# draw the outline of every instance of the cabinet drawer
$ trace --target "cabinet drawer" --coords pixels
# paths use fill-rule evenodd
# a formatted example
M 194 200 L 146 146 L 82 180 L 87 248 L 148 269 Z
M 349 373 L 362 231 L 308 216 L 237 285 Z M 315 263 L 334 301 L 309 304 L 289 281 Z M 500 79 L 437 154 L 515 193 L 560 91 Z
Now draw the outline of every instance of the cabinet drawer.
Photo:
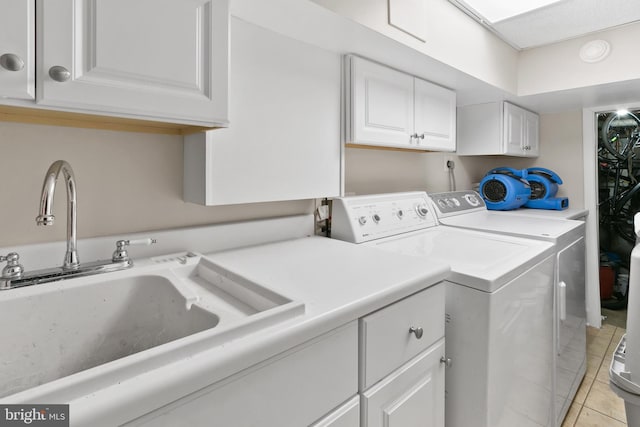
M 445 295 L 444 284 L 441 283 L 402 300 L 360 319 L 359 351 L 360 357 L 359 388 L 362 391 L 374 384 L 388 374 L 427 348 L 436 341 L 444 336 L 444 315 Z M 410 332 L 411 327 L 422 328 L 423 335 L 419 339 L 416 334 Z

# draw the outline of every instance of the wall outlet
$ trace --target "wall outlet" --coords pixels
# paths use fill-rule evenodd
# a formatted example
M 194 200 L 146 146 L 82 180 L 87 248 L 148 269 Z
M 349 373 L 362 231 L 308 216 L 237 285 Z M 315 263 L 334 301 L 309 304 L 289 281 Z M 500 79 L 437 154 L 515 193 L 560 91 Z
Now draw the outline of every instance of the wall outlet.
M 455 164 L 455 160 L 453 156 L 451 155 L 444 155 L 443 158 L 443 168 L 445 172 L 449 172 L 448 161 L 454 162 L 454 166 Z

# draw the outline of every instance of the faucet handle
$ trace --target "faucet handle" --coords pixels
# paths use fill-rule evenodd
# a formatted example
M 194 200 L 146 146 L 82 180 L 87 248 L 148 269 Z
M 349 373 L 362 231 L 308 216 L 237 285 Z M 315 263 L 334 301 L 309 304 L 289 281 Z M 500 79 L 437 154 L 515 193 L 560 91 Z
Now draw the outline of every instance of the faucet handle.
M 12 252 L 5 256 L 0 256 L 0 262 L 6 261 L 7 265 L 2 269 L 1 278 L 6 279 L 13 279 L 20 278 L 24 272 L 24 268 L 19 262 L 19 253 Z
M 116 249 L 112 256 L 112 262 L 122 262 L 129 261 L 129 257 L 126 248 L 127 246 L 136 245 L 149 245 L 157 243 L 157 239 L 147 238 L 148 239 L 126 240 L 118 240 L 116 243 Z

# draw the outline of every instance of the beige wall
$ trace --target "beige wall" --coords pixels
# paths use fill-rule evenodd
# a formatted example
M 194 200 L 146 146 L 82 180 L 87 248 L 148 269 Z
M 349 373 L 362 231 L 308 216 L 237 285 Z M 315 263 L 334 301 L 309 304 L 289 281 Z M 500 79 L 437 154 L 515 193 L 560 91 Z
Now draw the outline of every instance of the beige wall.
M 640 40 L 640 22 L 565 41 L 520 52 L 518 71 L 518 87 L 517 94 L 520 96 L 543 93 L 631 80 L 640 79 L 640 55 L 638 55 L 638 40 Z M 610 43 L 611 47 L 610 55 L 603 61 L 596 63 L 585 63 L 579 57 L 580 48 L 588 41 L 602 39 Z
M 520 168 L 536 166 L 546 167 L 558 173 L 564 182 L 559 191 L 559 196 L 568 196 L 572 207 L 584 207 L 583 165 L 582 156 L 582 111 L 573 111 L 564 113 L 540 115 L 540 157 L 533 159 L 499 156 L 468 156 L 460 157 L 452 154 L 403 152 L 378 150 L 370 150 L 350 148 L 346 150 L 345 163 L 345 188 L 347 193 L 366 194 L 386 192 L 418 190 L 436 192 L 449 190 L 449 182 L 448 173 L 443 169 L 446 159 L 454 159 L 457 190 L 470 189 L 473 183 L 479 182 L 486 172 L 494 167 L 505 166 Z
M 582 110 L 552 114 L 541 115 L 540 126 L 540 136 L 543 146 L 540 156 L 537 160 L 536 165 L 544 166 L 555 171 L 560 175 L 564 182 L 560 187 L 558 195 L 569 197 L 571 207 L 584 208 L 584 169 L 582 123 Z
M 448 153 L 427 153 L 388 151 L 384 150 L 347 148 L 345 159 L 345 192 L 355 194 L 368 194 L 386 192 L 409 191 L 419 191 L 438 192 L 449 191 L 449 172 L 445 170 L 445 164 L 447 160 L 453 160 L 455 165 L 454 169 L 456 189 L 460 190 L 471 189 L 473 184 L 479 182 L 487 171 L 498 166 L 508 166 L 518 168 L 524 168 L 532 166 L 536 163 L 535 159 L 530 159 L 500 156 L 459 156 Z
M 66 227 L 66 196 L 64 187 L 57 188 L 55 209 L 56 223 L 48 227 L 37 227 L 35 223 L 43 177 L 50 164 L 57 159 L 67 160 L 74 169 L 78 192 L 78 237 L 89 237 L 265 217 L 313 212 L 313 201 L 301 201 L 215 207 L 206 207 L 182 202 L 183 150 L 182 137 L 10 123 L 0 123 L 0 230 L 0 247 L 65 239 Z
M 48 166 L 57 159 L 64 159 L 70 162 L 76 174 L 78 189 L 78 232 L 80 237 L 88 237 L 282 215 L 312 212 L 313 202 L 299 201 L 211 207 L 205 207 L 182 202 L 182 137 L 7 123 L 0 123 L 0 229 L 0 247 L 39 242 L 62 240 L 66 237 L 64 187 L 57 190 L 54 212 L 58 219 L 54 226 L 38 228 L 35 224 L 43 176 Z M 345 158 L 345 183 L 347 192 L 359 194 L 414 190 L 445 191 L 449 189 L 448 173 L 443 169 L 446 159 L 454 159 L 457 189 L 465 189 L 479 181 L 486 171 L 497 166 L 510 166 L 520 168 L 536 165 L 547 167 L 558 172 L 565 182 L 559 193 L 570 197 L 571 206 L 583 207 L 582 120 L 580 111 L 541 115 L 541 153 L 539 159 L 525 159 L 499 156 L 465 157 L 442 153 L 415 153 L 347 148 Z

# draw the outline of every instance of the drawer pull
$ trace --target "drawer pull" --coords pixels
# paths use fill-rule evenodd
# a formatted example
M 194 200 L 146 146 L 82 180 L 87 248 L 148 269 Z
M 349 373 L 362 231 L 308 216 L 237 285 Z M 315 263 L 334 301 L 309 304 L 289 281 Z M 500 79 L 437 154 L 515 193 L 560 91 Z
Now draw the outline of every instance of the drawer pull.
M 413 333 L 417 339 L 421 339 L 423 335 L 424 330 L 420 327 L 416 328 L 412 326 L 409 330 L 409 333 Z
M 446 367 L 450 368 L 452 365 L 452 360 L 449 358 L 444 357 L 446 356 L 442 356 L 440 360 L 440 363 L 445 365 Z

